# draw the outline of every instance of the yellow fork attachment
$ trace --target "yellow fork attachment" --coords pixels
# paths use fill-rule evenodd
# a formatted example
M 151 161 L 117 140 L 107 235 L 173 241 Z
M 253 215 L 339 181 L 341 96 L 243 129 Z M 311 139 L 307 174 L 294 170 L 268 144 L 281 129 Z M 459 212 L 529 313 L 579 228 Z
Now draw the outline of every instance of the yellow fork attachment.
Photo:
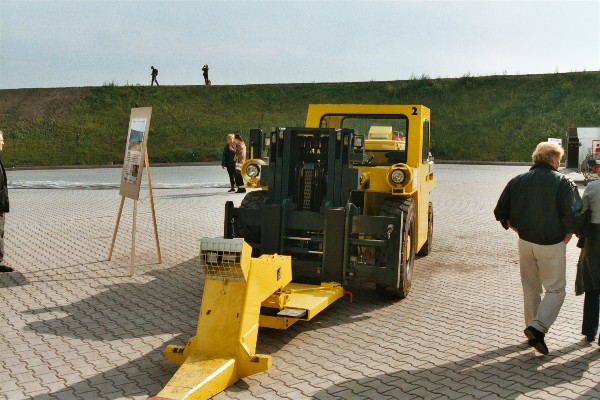
M 299 320 L 309 320 L 344 294 L 342 287 L 337 283 L 323 283 L 319 286 L 290 283 L 292 275 L 291 268 L 291 256 L 263 255 L 258 258 L 251 258 L 251 247 L 240 239 L 204 238 L 201 242 L 200 260 L 205 274 L 205 283 L 196 334 L 185 346 L 168 345 L 164 357 L 181 366 L 162 391 L 149 400 L 207 399 L 219 393 L 240 379 L 267 370 L 271 365 L 271 356 L 255 354 L 259 326 L 280 329 L 285 329 Z M 261 315 L 261 307 L 265 311 L 269 315 Z
M 291 282 L 291 258 L 275 255 L 264 255 L 259 258 L 251 258 L 251 247 L 240 239 L 205 238 L 201 242 L 200 258 L 205 274 L 205 283 L 196 334 L 185 346 L 166 346 L 165 357 L 181 366 L 164 388 L 152 399 L 208 399 L 244 377 L 267 370 L 271 364 L 271 356 L 254 354 L 256 348 L 261 302 Z
M 273 294 L 266 299 L 262 304 L 265 310 L 260 316 L 259 323 L 261 327 L 276 329 L 286 329 L 299 320 L 310 320 L 315 316 L 344 295 L 344 291 L 340 284 L 333 282 L 321 283 L 321 286 L 296 283 L 291 282 L 284 289 Z

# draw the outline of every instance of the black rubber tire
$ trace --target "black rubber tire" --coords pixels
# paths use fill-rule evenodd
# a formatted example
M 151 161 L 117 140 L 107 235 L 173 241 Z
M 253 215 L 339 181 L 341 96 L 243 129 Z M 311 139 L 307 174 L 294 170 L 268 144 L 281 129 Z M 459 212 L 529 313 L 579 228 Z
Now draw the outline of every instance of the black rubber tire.
M 255 209 L 263 208 L 265 204 L 267 196 L 267 192 L 262 190 L 258 190 L 249 192 L 245 195 L 240 205 L 240 208 Z M 261 227 L 239 226 L 235 226 L 235 236 L 243 238 L 247 243 L 261 243 Z
M 420 255 L 425 256 L 430 254 L 432 249 L 433 223 L 433 207 L 432 202 L 429 202 L 428 211 L 428 223 L 427 240 L 418 253 Z
M 412 278 L 415 256 L 415 213 L 413 200 L 409 198 L 395 197 L 390 197 L 385 199 L 382 203 L 379 216 L 398 217 L 403 216 L 403 231 L 400 238 L 400 249 L 398 271 L 398 278 L 395 286 L 377 286 L 378 291 L 384 291 L 391 294 L 400 299 L 406 298 L 410 290 L 412 283 Z
M 253 191 L 247 193 L 244 197 L 241 203 L 240 208 L 262 208 L 266 202 L 267 192 L 262 190 L 257 190 Z

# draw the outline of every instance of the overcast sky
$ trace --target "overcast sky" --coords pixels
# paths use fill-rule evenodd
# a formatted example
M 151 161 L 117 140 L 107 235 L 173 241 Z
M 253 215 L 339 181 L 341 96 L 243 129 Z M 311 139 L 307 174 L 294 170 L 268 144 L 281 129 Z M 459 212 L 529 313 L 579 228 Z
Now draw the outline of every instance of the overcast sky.
M 113 83 L 117 85 L 150 85 L 150 65 L 159 69 L 158 81 L 162 85 L 197 85 L 203 83 L 201 68 L 204 63 L 210 66 L 209 77 L 214 85 L 314 82 L 344 82 L 401 80 L 425 76 L 433 78 L 459 77 L 469 74 L 474 76 L 531 74 L 599 70 L 600 66 L 600 1 L 499 1 L 489 0 L 455 1 L 375 1 L 320 1 L 276 0 L 217 1 L 49 0 L 0 0 L 0 89 L 15 88 L 97 86 Z

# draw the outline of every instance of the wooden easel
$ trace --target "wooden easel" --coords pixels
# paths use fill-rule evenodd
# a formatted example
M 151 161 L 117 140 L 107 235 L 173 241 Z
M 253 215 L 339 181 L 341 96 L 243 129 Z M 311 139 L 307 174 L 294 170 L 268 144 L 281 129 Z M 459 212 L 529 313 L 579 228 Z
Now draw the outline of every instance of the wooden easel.
M 157 226 L 151 181 L 148 154 L 146 150 L 145 155 L 145 164 L 151 208 L 152 219 L 153 221 L 154 233 L 158 259 L 158 263 L 159 265 L 162 261 L 159 240 Z M 130 276 L 133 277 L 135 273 L 135 248 L 136 230 L 137 208 L 138 200 L 135 198 L 133 209 L 132 239 L 130 259 Z M 114 230 L 111 246 L 109 251 L 108 260 L 111 260 L 116 238 L 125 200 L 126 197 L 122 195 L 122 197 Z

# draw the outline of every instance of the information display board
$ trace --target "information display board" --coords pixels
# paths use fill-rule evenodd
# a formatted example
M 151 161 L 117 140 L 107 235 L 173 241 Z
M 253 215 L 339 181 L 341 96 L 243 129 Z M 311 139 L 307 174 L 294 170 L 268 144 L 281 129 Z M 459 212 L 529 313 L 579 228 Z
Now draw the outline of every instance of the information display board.
M 141 184 L 142 176 L 142 171 L 144 167 L 146 151 L 150 122 L 152 111 L 152 107 L 144 107 L 140 108 L 133 108 L 131 112 L 122 173 L 120 187 L 120 195 L 138 201 Z

